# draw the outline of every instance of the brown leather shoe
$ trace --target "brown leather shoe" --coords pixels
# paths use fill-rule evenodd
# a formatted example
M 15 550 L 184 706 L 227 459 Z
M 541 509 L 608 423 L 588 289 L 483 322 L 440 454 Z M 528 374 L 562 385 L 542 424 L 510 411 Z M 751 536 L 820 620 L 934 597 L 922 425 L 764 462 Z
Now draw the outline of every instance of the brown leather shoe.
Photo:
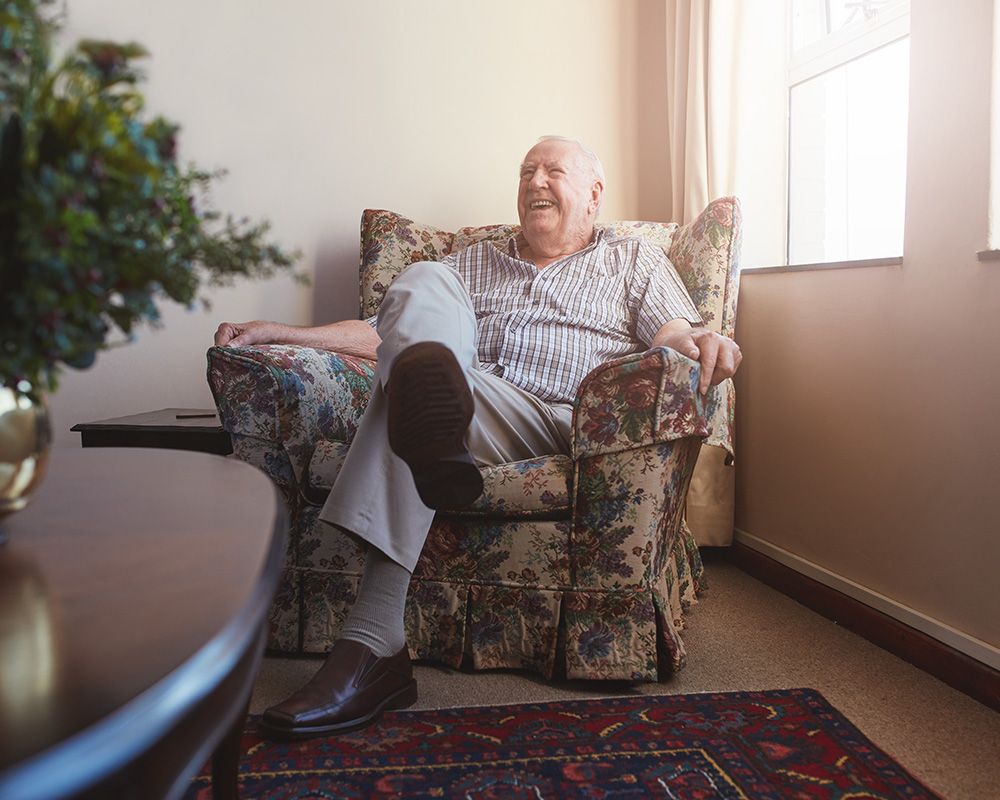
M 376 657 L 367 646 L 353 640 L 339 639 L 334 644 L 323 666 L 307 684 L 288 699 L 266 710 L 261 721 L 262 730 L 271 737 L 283 739 L 342 733 L 369 725 L 377 720 L 385 710 L 406 708 L 417 701 L 417 689 L 407 648 L 390 657 Z
M 410 467 L 418 493 L 425 505 L 433 509 L 458 509 L 469 505 L 481 495 L 483 488 L 482 478 L 463 440 L 474 412 L 474 400 L 463 372 L 450 349 L 438 342 L 421 342 L 405 348 L 393 362 L 388 384 L 388 438 L 391 449 Z

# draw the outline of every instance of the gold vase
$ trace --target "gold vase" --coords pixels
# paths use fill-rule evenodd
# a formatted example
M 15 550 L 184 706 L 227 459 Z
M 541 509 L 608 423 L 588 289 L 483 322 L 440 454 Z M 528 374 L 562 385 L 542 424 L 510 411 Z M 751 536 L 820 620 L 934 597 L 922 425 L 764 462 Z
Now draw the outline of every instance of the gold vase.
M 0 518 L 24 508 L 44 475 L 48 460 L 51 441 L 51 431 L 48 410 L 43 400 L 34 399 L 30 393 L 30 387 L 23 382 L 18 388 L 0 388 Z

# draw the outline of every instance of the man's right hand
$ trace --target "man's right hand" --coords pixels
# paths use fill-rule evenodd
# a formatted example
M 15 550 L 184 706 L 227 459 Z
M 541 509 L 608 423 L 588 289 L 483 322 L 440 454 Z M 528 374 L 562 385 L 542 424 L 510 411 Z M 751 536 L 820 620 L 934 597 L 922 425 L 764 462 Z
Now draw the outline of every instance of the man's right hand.
M 237 347 L 255 344 L 276 343 L 281 340 L 281 331 L 284 326 L 274 322 L 255 320 L 241 323 L 225 322 L 220 324 L 215 334 L 214 343 L 217 346 Z
M 226 322 L 220 324 L 213 339 L 216 346 L 237 347 L 258 344 L 282 344 L 314 348 L 373 360 L 377 359 L 377 348 L 381 340 L 373 328 L 364 320 L 348 320 L 315 327 L 299 327 L 276 322 L 256 320 L 242 323 Z

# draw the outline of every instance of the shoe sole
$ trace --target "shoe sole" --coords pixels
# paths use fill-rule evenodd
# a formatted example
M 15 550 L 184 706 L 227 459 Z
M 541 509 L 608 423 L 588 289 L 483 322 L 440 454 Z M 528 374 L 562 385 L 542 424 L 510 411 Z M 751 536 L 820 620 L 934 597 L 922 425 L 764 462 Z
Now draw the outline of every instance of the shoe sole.
M 367 715 L 340 723 L 312 726 L 298 726 L 290 728 L 278 727 L 268 723 L 262 718 L 259 723 L 260 730 L 270 738 L 282 740 L 304 739 L 324 735 L 336 735 L 346 733 L 364 728 L 377 722 L 385 711 L 405 709 L 413 705 L 418 699 L 416 679 L 411 681 L 389 696 Z
M 426 506 L 435 509 L 454 509 L 468 506 L 481 495 L 483 487 L 481 475 L 465 445 L 464 439 L 474 412 L 474 400 L 463 373 L 451 350 L 438 342 L 421 342 L 407 348 L 397 356 L 390 373 L 388 397 L 388 436 L 390 447 L 411 469 L 418 493 Z

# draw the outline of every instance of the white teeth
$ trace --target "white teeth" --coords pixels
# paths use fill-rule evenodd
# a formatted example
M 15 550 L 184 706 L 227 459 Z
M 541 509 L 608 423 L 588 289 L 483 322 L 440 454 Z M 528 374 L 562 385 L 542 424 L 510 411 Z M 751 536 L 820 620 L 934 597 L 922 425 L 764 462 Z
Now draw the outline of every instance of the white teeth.
M 551 201 L 543 200 L 537 200 L 539 201 L 534 201 L 530 204 L 530 208 L 534 209 L 548 207 L 554 205 Z

